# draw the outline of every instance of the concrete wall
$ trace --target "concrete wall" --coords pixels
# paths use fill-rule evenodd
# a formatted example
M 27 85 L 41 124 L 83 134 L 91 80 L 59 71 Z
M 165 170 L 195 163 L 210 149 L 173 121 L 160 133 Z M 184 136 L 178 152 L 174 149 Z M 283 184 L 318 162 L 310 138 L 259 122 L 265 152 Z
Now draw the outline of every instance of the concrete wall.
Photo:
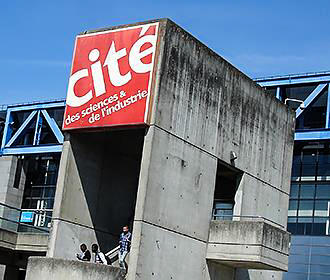
M 128 279 L 172 279 L 207 279 L 207 266 L 205 257 L 210 215 L 212 208 L 216 169 L 217 162 L 215 158 L 199 150 L 175 137 L 152 125 L 146 135 L 143 153 L 133 234 L 133 246 L 130 258 L 130 264 Z M 164 267 L 171 267 L 165 270 Z
M 261 216 L 286 227 L 289 186 L 294 128 L 294 116 L 291 111 L 272 96 L 268 95 L 250 79 L 178 26 L 169 21 L 162 21 L 160 27 L 159 55 L 155 75 L 156 79 L 152 114 L 150 118 L 150 126 L 144 146 L 136 210 L 133 246 L 128 279 L 167 279 L 173 275 L 180 279 L 211 279 L 205 259 L 205 246 L 207 241 L 212 205 L 217 164 L 218 160 L 233 165 L 244 173 L 236 197 L 235 214 Z M 239 157 L 232 163 L 230 156 L 232 150 Z M 261 274 L 250 279 L 267 279 Z M 232 279 L 234 272 L 227 275 L 225 279 Z M 164 271 L 164 266 L 172 268 L 168 271 Z M 216 268 L 212 267 L 213 276 Z
M 85 262 L 77 261 L 71 261 L 60 259 L 48 258 L 34 257 L 30 257 L 29 261 L 25 280 L 45 279 L 52 280 L 67 280 L 68 278 L 71 280 L 119 280 L 124 279 L 121 269 L 106 265 L 97 264 Z
M 0 156 L 0 202 L 7 205 L 12 207 L 21 208 L 22 201 L 25 181 L 25 174 L 24 169 L 22 170 L 21 177 L 19 181 L 18 188 L 14 187 L 14 183 L 17 165 L 18 160 L 16 156 Z M 2 217 L 11 220 L 18 221 L 19 217 L 19 211 L 4 206 L 0 206 L 0 217 Z M 0 228 L 16 231 L 17 229 L 17 224 L 7 221 L 0 219 Z
M 20 208 L 21 206 L 24 188 L 25 180 L 25 173 L 23 168 L 20 181 L 18 188 L 14 188 L 14 183 L 17 164 L 17 160 L 18 160 L 16 156 L 1 156 L 0 159 L 0 202 L 7 204 L 14 207 Z
M 158 126 L 166 131 L 231 165 L 230 152 L 234 151 L 238 157 L 234 165 L 250 177 L 254 178 L 272 190 L 267 190 L 267 196 L 281 192 L 286 198 L 282 205 L 286 207 L 290 184 L 290 178 L 294 136 L 294 115 L 289 108 L 285 106 L 274 97 L 268 94 L 259 86 L 238 70 L 185 31 L 168 20 L 161 31 L 161 56 L 157 71 L 158 83 L 155 94 L 154 114 L 151 119 L 152 125 Z M 278 199 L 264 208 L 263 216 L 270 219 L 278 219 L 278 213 L 272 209 L 278 208 Z M 245 189 L 255 185 L 254 182 L 244 184 Z M 281 218 L 281 224 L 286 225 L 285 213 Z M 245 212 L 243 207 L 241 214 Z M 261 211 L 256 209 L 256 213 Z
M 133 223 L 135 205 L 143 140 L 144 130 L 133 130 L 102 133 L 84 133 L 71 134 L 64 143 L 58 178 L 53 217 L 53 226 L 50 237 L 48 256 L 75 259 L 75 252 L 79 252 L 79 244 L 86 243 L 89 247 L 93 243 L 99 243 L 102 251 L 107 252 L 117 246 L 118 238 L 123 225 Z

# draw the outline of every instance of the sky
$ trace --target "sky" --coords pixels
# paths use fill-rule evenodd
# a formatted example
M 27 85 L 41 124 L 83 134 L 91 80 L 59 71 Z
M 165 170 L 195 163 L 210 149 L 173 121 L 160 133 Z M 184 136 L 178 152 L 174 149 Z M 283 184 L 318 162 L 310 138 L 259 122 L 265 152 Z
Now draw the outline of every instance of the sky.
M 59 0 L 55 1 L 23 0 L 12 0 L 10 1 L 1 1 L 0 14 L 0 104 L 9 104 L 42 100 L 65 98 L 68 82 L 75 38 L 82 31 L 131 23 L 159 18 L 169 18 L 178 24 L 246 74 L 251 78 L 294 73 L 316 72 L 330 70 L 330 49 L 329 22 L 330 1 L 326 0 L 213 0 L 177 0 L 157 1 L 159 0 L 119 1 Z

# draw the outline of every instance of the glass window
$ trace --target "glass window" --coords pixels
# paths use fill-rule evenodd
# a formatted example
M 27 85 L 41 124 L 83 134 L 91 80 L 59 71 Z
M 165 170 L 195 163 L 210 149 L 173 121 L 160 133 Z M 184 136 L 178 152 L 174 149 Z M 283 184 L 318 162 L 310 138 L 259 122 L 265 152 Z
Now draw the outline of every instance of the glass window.
M 296 230 L 297 224 L 295 223 L 289 223 L 288 221 L 287 227 L 287 231 L 291 233 L 292 234 L 297 234 Z
M 318 176 L 330 176 L 330 164 L 322 163 L 324 164 L 319 164 L 318 169 Z
M 308 279 L 308 274 L 306 273 L 297 273 L 291 272 L 290 267 L 289 268 L 289 272 L 285 273 L 283 273 L 283 280 L 304 280 Z M 318 280 L 320 280 L 319 278 Z
M 316 175 L 316 164 L 303 164 L 302 167 L 301 172 L 301 176 L 304 177 L 312 177 L 313 180 Z
M 312 231 L 312 224 L 313 226 L 312 222 L 307 222 L 309 223 L 302 222 L 307 218 L 302 218 L 302 220 L 300 223 L 298 218 L 298 220 L 296 234 L 305 235 L 311 235 Z
M 312 255 L 311 258 L 311 263 L 318 264 L 330 264 L 330 255 L 325 256 L 323 255 Z M 330 272 L 330 268 L 329 266 L 329 270 Z
M 60 107 L 62 108 L 55 108 L 47 109 L 47 111 L 49 115 L 57 124 L 60 129 L 61 129 L 63 121 L 64 113 L 64 107 Z
M 300 198 L 307 199 L 305 198 L 313 199 L 314 197 L 315 185 L 313 184 L 314 185 L 308 184 L 303 184 L 305 185 L 301 185 L 300 190 Z
M 289 202 L 289 206 L 288 215 L 291 216 L 297 216 L 298 202 L 298 200 L 290 200 Z
M 289 217 L 288 219 L 288 223 L 296 223 L 297 221 L 297 217 L 293 216 L 295 217 Z
M 319 199 L 330 199 L 330 185 L 328 184 L 319 184 L 318 186 L 317 184 L 316 193 L 316 198 Z
M 290 197 L 291 198 L 298 198 L 299 190 L 299 185 L 297 184 L 293 184 L 295 183 L 291 184 Z
M 311 271 L 309 272 L 314 273 L 329 273 L 330 269 L 330 265 L 319 265 L 321 264 L 315 265 L 313 264 L 309 267 L 311 267 Z
M 298 216 L 311 216 L 313 215 L 313 211 L 314 201 L 312 200 L 303 200 L 299 202 L 299 207 Z
M 60 159 L 60 155 L 57 154 L 49 156 L 42 156 L 26 157 L 27 165 L 26 179 L 24 192 L 22 206 L 23 209 L 35 209 L 39 208 L 52 209 L 54 203 L 54 199 L 56 187 L 57 175 L 59 164 Z
M 317 216 L 328 216 L 328 212 L 329 202 L 326 200 L 317 200 L 319 201 L 315 201 L 315 211 L 314 215 Z
M 233 203 L 221 202 L 216 202 L 214 212 L 216 221 L 217 220 L 232 220 L 233 210 Z
M 309 105 L 297 119 L 296 126 L 299 129 L 304 129 L 323 128 L 325 127 L 326 119 L 327 96 L 328 94 L 326 89 L 318 98 L 313 104 Z
M 318 217 L 314 217 L 313 231 L 313 235 L 325 235 L 326 233 L 326 224 L 328 219 L 326 218 Z

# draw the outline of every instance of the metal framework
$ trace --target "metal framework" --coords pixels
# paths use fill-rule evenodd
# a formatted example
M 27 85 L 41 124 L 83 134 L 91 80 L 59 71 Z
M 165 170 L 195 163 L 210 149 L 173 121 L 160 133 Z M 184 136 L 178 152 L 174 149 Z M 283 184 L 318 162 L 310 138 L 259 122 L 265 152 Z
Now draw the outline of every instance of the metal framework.
M 47 109 L 57 108 L 66 106 L 64 100 L 52 102 L 19 106 L 8 106 L 7 109 L 6 119 L 1 144 L 0 155 L 34 154 L 47 153 L 61 152 L 64 138 L 60 129 L 53 118 L 48 114 Z M 31 123 L 36 117 L 36 123 L 34 128 L 33 145 L 19 146 L 15 146 L 14 142 L 24 136 Z M 42 126 L 45 121 L 56 138 L 57 143 L 53 144 L 40 144 L 40 140 L 42 136 Z M 13 113 L 20 111 L 30 112 L 28 116 L 19 127 L 15 133 L 13 133 Z
M 330 87 L 330 72 L 329 71 L 325 72 L 309 73 L 292 75 L 280 76 L 276 76 L 265 78 L 257 78 L 253 80 L 263 87 L 269 87 L 276 88 L 276 97 L 283 102 L 283 98 L 281 88 L 287 86 L 296 85 L 300 85 L 317 84 L 316 88 L 312 91 L 304 101 L 304 110 L 298 107 L 296 111 L 296 118 L 301 117 L 306 109 L 310 106 L 312 106 L 325 90 L 328 90 L 327 106 L 326 117 L 326 123 L 325 128 L 315 129 L 306 129 L 300 130 L 295 132 L 295 141 L 312 140 L 330 140 L 330 95 L 329 91 Z

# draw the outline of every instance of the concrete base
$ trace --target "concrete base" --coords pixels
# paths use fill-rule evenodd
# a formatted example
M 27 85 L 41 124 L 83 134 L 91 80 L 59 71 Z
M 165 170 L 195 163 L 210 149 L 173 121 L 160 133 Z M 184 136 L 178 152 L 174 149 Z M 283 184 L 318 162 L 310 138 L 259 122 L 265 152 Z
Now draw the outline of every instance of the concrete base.
M 88 262 L 75 261 L 71 261 L 62 259 L 46 258 L 42 257 L 32 257 L 29 259 L 28 266 L 26 276 L 26 280 L 44 279 L 51 280 L 91 280 L 89 279 L 98 280 L 119 280 L 124 279 L 125 272 L 123 270 L 108 265 L 96 264 Z

